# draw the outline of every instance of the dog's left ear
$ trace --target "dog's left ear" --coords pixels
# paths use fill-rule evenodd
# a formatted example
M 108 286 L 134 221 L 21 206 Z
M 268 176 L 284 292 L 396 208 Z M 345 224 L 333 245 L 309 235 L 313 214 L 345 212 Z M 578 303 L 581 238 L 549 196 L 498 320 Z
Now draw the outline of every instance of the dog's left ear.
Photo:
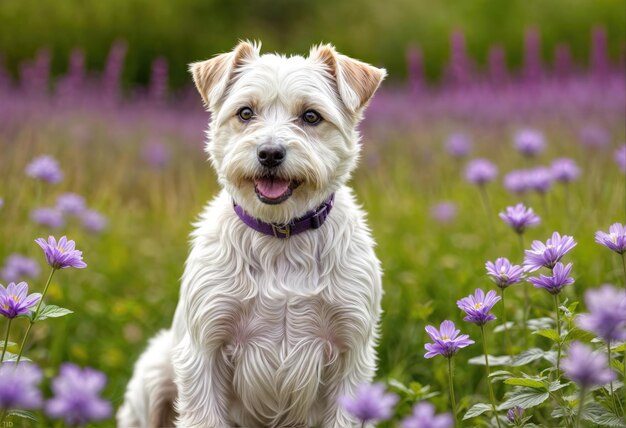
M 385 69 L 375 67 L 365 63 L 337 53 L 334 47 L 330 44 L 314 46 L 310 52 L 309 59 L 323 63 L 326 67 L 329 73 L 335 78 L 339 95 L 348 109 L 354 112 L 358 112 L 364 108 L 379 86 L 387 74 Z
M 259 57 L 260 44 L 254 43 L 247 41 L 241 41 L 231 52 L 218 55 L 208 60 L 192 63 L 188 66 L 196 87 L 209 110 L 214 111 L 226 93 L 230 82 L 239 68 L 246 62 Z

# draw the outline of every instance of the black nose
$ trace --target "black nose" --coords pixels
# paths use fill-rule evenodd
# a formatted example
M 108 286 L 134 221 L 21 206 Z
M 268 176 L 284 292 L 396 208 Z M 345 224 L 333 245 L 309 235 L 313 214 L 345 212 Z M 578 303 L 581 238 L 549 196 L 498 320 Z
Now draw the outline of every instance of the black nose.
M 281 145 L 266 143 L 258 146 L 257 151 L 257 157 L 262 166 L 269 167 L 275 167 L 281 164 L 285 158 L 286 152 L 285 148 Z

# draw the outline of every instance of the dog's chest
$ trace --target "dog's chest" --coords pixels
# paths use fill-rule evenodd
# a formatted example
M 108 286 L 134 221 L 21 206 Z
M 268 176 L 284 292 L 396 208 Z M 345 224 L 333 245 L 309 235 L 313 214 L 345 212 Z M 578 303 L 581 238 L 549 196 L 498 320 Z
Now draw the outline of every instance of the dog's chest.
M 239 309 L 238 321 L 233 326 L 232 338 L 227 347 L 232 358 L 237 359 L 237 351 L 249 346 L 256 347 L 261 354 L 272 354 L 267 358 L 282 361 L 288 359 L 291 352 L 308 343 L 323 343 L 330 348 L 337 348 L 341 345 L 333 333 L 336 327 L 335 323 L 341 304 L 332 301 L 324 291 L 324 279 L 314 270 L 298 270 L 294 266 L 282 267 L 277 263 L 277 269 L 271 271 L 257 272 L 247 279 L 252 283 L 249 287 L 257 290 L 254 295 L 243 301 Z
M 267 426 L 283 426 L 301 423 L 305 415 L 300 413 L 312 407 L 318 396 L 320 384 L 326 376 L 326 368 L 330 362 L 336 361 L 344 346 L 336 332 L 340 328 L 336 321 L 340 306 L 330 300 L 324 289 L 325 277 L 313 272 L 295 272 L 292 266 L 288 269 L 261 272 L 248 276 L 248 281 L 254 282 L 255 294 L 242 302 L 240 306 L 237 321 L 232 327 L 232 335 L 223 348 L 224 356 L 232 368 L 233 389 L 237 399 L 254 417 L 257 422 Z M 285 412 L 291 406 L 300 411 Z

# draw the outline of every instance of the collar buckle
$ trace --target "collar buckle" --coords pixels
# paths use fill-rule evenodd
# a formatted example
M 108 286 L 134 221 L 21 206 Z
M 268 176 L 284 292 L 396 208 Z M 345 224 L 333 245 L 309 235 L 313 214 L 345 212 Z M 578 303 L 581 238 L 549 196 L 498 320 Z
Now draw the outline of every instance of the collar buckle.
M 291 230 L 290 225 L 278 226 L 274 224 L 271 224 L 272 230 L 275 238 L 289 238 L 291 234 Z

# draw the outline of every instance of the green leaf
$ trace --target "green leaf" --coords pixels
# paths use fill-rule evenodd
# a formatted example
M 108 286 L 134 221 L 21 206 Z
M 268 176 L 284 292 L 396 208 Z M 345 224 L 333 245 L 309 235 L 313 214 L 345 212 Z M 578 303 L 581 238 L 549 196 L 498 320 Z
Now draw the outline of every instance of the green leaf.
M 615 348 L 612 348 L 613 351 L 617 352 L 621 352 L 626 351 L 626 342 L 625 342 Z
M 509 378 L 504 381 L 505 384 L 517 386 L 529 387 L 534 389 L 547 390 L 547 385 L 543 382 L 535 379 L 525 378 Z
M 603 427 L 623 427 L 623 418 L 611 412 L 599 404 L 594 402 L 590 402 L 584 408 L 581 417 L 582 419 L 593 423 Z
M 624 366 L 623 362 L 616 359 L 611 359 L 610 364 L 611 362 L 611 367 L 617 371 L 619 373 L 623 373 L 624 371 Z
M 507 400 L 498 407 L 501 409 L 508 409 L 519 406 L 525 409 L 537 406 L 545 401 L 549 398 L 549 393 L 544 391 L 539 391 L 534 389 L 524 388 L 519 388 L 507 394 Z
M 505 366 L 510 364 L 511 357 L 506 355 L 504 356 L 496 356 L 488 355 L 489 363 L 490 366 Z M 469 358 L 468 363 L 474 365 L 485 365 L 485 359 L 484 354 L 470 359 Z
M 551 328 L 554 324 L 554 319 L 547 317 L 541 317 L 543 318 L 530 319 L 527 321 L 527 325 L 530 330 L 534 332 L 534 331 L 547 329 Z
M 545 337 L 555 342 L 559 342 L 560 338 L 558 333 L 556 330 L 552 329 L 546 329 L 542 330 L 536 331 L 532 334 L 541 335 L 539 336 Z
M 71 310 L 64 308 L 59 307 L 55 305 L 47 305 L 41 309 L 37 316 L 36 321 L 40 321 L 49 318 L 55 318 L 64 316 L 73 313 Z
M 546 352 L 539 348 L 531 348 L 513 357 L 512 358 L 510 365 L 515 367 L 522 366 L 534 361 L 542 358 Z
M 577 340 L 585 342 L 591 342 L 593 338 L 594 340 L 594 335 L 586 331 L 576 328 L 572 328 L 568 333 L 566 337 L 566 340 L 570 341 Z
M 548 389 L 549 392 L 554 392 L 568 386 L 572 384 L 572 382 L 569 382 L 562 384 L 558 380 L 550 383 Z
M 15 409 L 17 410 L 11 410 L 8 412 L 8 416 L 15 416 L 24 419 L 28 419 L 37 422 L 37 419 L 35 414 L 29 411 L 23 410 L 19 410 Z
M 577 301 L 575 301 L 567 307 L 567 310 L 572 313 L 574 313 L 575 312 L 577 307 L 579 304 L 579 302 Z
M 389 379 L 387 383 L 390 387 L 394 388 L 399 392 L 401 392 L 409 396 L 414 396 L 415 392 L 408 388 L 403 384 L 399 381 L 395 379 Z
M 492 372 L 489 376 L 490 380 L 491 379 L 492 383 L 501 380 L 507 379 L 513 377 L 513 373 L 510 372 L 505 370 L 499 370 Z
M 466 412 L 466 413 L 463 418 L 463 420 L 469 419 L 475 417 L 476 417 L 488 411 L 492 410 L 492 406 L 484 403 L 478 403 L 474 405 Z
M 13 362 L 17 360 L 17 354 L 12 353 L 8 351 L 7 351 L 4 358 L 4 362 Z M 20 360 L 21 361 L 31 361 L 30 359 L 24 356 L 22 356 Z
M 493 330 L 494 333 L 499 333 L 505 331 L 506 329 L 510 330 L 514 325 L 514 322 L 510 321 L 503 324 L 501 324 L 495 327 Z
M 544 353 L 543 358 L 554 366 L 556 365 L 557 353 L 556 351 L 548 351 Z

